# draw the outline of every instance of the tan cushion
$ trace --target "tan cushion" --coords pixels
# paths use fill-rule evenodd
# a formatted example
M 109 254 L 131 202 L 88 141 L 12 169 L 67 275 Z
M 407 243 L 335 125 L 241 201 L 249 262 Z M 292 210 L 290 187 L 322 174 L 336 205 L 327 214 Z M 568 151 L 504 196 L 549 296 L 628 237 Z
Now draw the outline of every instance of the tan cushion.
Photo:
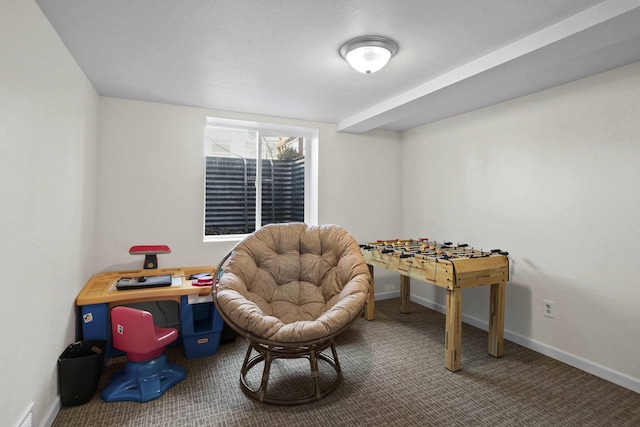
M 369 289 L 370 275 L 357 243 L 344 229 L 334 225 L 309 226 L 300 223 L 265 226 L 247 237 L 235 247 L 225 266 L 218 289 L 218 302 L 221 309 L 236 326 L 261 339 L 285 343 L 300 343 L 318 339 L 336 332 L 361 312 L 367 300 Z

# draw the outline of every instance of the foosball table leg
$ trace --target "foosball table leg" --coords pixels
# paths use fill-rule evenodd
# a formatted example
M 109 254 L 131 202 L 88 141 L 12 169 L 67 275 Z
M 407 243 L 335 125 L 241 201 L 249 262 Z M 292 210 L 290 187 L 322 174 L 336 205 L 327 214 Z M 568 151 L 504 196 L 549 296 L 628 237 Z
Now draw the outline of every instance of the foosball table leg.
M 409 276 L 400 275 L 400 286 L 401 306 L 400 311 L 405 314 L 410 313 L 410 282 L 411 280 Z
M 372 265 L 367 264 L 371 278 L 370 285 L 369 299 L 365 311 L 365 320 L 374 320 L 375 303 L 374 294 L 374 288 L 375 290 L 374 281 L 374 273 Z
M 490 314 L 489 321 L 488 344 L 488 353 L 495 357 L 500 357 L 503 353 L 504 318 L 505 292 L 506 287 L 504 282 L 500 283 L 492 284 L 490 292 Z
M 447 289 L 446 297 L 445 354 L 445 367 L 454 372 L 460 370 L 461 348 L 462 309 L 462 289 L 456 288 L 452 290 Z

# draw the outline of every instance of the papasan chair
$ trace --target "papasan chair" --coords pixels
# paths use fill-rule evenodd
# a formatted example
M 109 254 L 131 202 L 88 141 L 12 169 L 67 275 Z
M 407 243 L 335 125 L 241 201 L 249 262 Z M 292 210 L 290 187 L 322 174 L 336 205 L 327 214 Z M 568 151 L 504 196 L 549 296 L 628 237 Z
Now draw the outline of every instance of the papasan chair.
M 336 389 L 343 377 L 337 355 L 334 339 L 358 318 L 367 303 L 371 278 L 357 241 L 341 227 L 334 225 L 309 226 L 301 223 L 267 225 L 244 238 L 220 262 L 213 277 L 219 278 L 213 293 L 215 306 L 226 323 L 250 343 L 241 369 L 240 384 L 242 391 L 251 398 L 264 403 L 279 405 L 298 405 L 321 399 Z M 310 386 L 292 396 L 288 393 L 269 392 L 268 385 L 272 362 L 277 359 L 294 359 L 307 358 L 310 364 L 311 375 Z M 320 378 L 318 361 L 323 361 L 335 371 L 335 378 L 329 381 Z M 249 370 L 264 361 L 262 376 L 252 385 L 247 379 Z M 330 355 L 322 351 L 330 348 Z

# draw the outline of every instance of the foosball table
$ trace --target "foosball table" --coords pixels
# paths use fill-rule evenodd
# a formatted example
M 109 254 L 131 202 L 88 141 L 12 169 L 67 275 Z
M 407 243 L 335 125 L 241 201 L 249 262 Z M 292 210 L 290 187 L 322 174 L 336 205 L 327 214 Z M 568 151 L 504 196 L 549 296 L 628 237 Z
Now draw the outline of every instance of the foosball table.
M 367 320 L 374 320 L 374 276 L 373 266 L 400 273 L 401 312 L 409 314 L 410 298 L 410 279 L 414 278 L 446 289 L 445 367 L 454 372 L 460 369 L 462 315 L 462 289 L 485 285 L 491 286 L 490 293 L 488 344 L 488 354 L 499 358 L 503 353 L 505 287 L 509 277 L 509 266 L 508 253 L 498 249 L 488 251 L 476 250 L 465 244 L 454 245 L 450 242 L 431 242 L 425 238 L 420 239 L 380 241 L 360 245 L 362 253 L 368 265 L 372 280 L 369 301 L 365 316 Z

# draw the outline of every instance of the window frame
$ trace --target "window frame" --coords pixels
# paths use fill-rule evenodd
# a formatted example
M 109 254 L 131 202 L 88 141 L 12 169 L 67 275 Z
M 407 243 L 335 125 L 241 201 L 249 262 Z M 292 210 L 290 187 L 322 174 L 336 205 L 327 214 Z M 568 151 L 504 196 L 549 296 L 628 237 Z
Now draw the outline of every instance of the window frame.
M 207 140 L 206 135 L 208 127 L 217 127 L 256 131 L 259 139 L 261 133 L 273 133 L 290 136 L 299 136 L 305 139 L 304 219 L 305 223 L 309 225 L 318 225 L 318 152 L 319 130 L 316 128 L 252 121 L 214 117 L 207 117 L 204 132 L 204 176 L 202 180 L 203 185 L 202 230 L 203 242 L 239 241 L 249 234 L 205 235 L 206 219 L 206 184 L 207 152 L 206 148 Z M 261 167 L 259 171 L 260 180 L 256 179 L 256 191 L 260 193 L 262 186 Z M 256 208 L 256 226 L 259 225 L 261 210 Z

